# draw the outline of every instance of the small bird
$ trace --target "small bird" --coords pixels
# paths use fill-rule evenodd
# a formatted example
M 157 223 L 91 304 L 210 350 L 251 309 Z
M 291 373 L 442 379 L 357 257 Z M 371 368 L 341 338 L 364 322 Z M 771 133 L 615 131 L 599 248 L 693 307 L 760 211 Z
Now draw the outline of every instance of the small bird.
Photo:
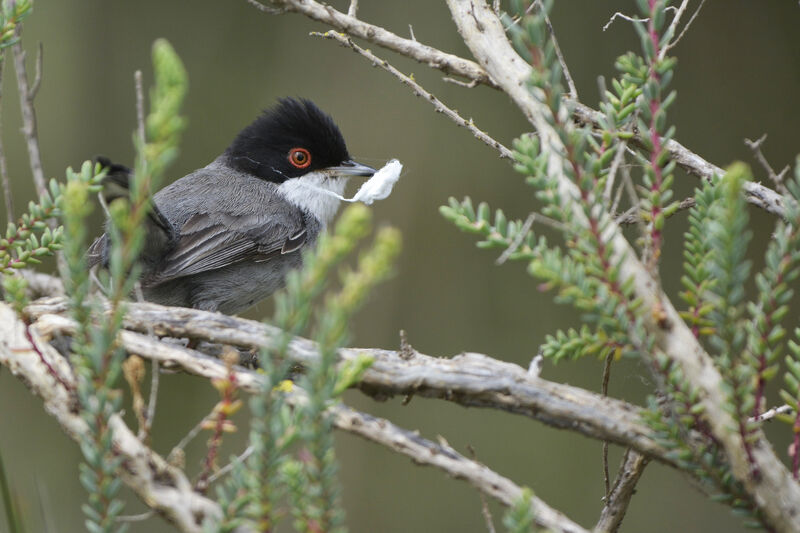
M 351 160 L 341 132 L 330 116 L 306 99 L 284 98 L 241 131 L 225 152 L 209 164 L 177 180 L 154 195 L 146 229 L 147 237 L 140 259 L 143 269 L 141 284 L 145 299 L 157 303 L 233 314 L 248 308 L 283 286 L 286 273 L 301 265 L 301 251 L 313 244 L 336 213 L 340 200 L 328 192 L 341 196 L 349 176 L 372 176 L 377 170 Z M 99 158 L 99 162 L 108 168 L 104 196 L 107 201 L 127 192 L 131 169 Z M 110 239 L 107 231 L 93 243 L 88 254 L 90 266 L 98 264 L 108 266 Z

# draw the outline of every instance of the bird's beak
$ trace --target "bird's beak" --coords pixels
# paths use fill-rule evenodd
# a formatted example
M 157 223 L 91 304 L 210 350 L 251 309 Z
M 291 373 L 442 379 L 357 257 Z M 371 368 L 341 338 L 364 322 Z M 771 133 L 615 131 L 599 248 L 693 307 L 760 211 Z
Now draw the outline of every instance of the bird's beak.
M 326 170 L 334 172 L 340 175 L 351 176 L 372 176 L 377 172 L 375 168 L 350 160 L 346 160 L 340 165 L 326 168 Z

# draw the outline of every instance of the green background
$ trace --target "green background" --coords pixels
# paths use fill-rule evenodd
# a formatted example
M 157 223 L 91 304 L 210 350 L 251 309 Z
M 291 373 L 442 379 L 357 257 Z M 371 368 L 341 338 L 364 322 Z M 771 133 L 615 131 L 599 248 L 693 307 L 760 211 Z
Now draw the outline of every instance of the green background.
M 30 68 L 37 41 L 44 44 L 44 77 L 36 103 L 46 176 L 63 177 L 64 168 L 100 154 L 130 165 L 135 117 L 133 71 L 143 69 L 146 87 L 152 80 L 149 57 L 151 42 L 160 36 L 170 40 L 184 61 L 191 81 L 185 113 L 190 122 L 170 176 L 176 178 L 211 161 L 259 111 L 285 95 L 309 97 L 336 119 L 356 160 L 377 166 L 396 156 L 406 167 L 392 197 L 373 206 L 376 221 L 402 229 L 405 246 L 394 278 L 379 288 L 352 324 L 354 346 L 397 348 L 401 328 L 419 351 L 444 358 L 467 350 L 526 365 L 548 333 L 580 323 L 573 310 L 552 304 L 552 295 L 540 292 L 521 264 L 493 265 L 498 253 L 477 250 L 472 236 L 461 233 L 440 217 L 437 209 L 451 196 L 484 200 L 521 219 L 535 206 L 532 190 L 497 154 L 443 117 L 384 72 L 337 44 L 308 36 L 308 32 L 328 29 L 298 15 L 268 16 L 239 0 L 186 2 L 98 0 L 37 0 L 35 12 L 24 25 Z M 691 29 L 674 51 L 679 59 L 673 84 L 679 96 L 669 115 L 681 142 L 721 167 L 737 159 L 754 163 L 742 140 L 770 133 L 764 152 L 777 169 L 793 161 L 798 149 L 800 72 L 800 9 L 794 1 L 709 0 Z M 586 527 L 592 527 L 602 506 L 601 444 L 577 434 L 554 430 L 526 418 L 417 398 L 402 407 L 398 398 L 381 404 L 354 393 L 346 394 L 347 403 L 435 439 L 438 434 L 463 453 L 470 444 L 482 462 L 524 486 Z M 353 532 L 486 531 L 475 489 L 355 437 L 337 436 L 348 522 Z M 81 532 L 84 492 L 77 479 L 79 451 L 22 385 L 3 368 L 0 372 L 0 450 L 31 531 Z M 583 102 L 598 107 L 597 75 L 614 76 L 613 59 L 628 50 L 638 51 L 638 39 L 631 25 L 618 20 L 605 33 L 602 28 L 614 11 L 634 12 L 633 2 L 563 0 L 555 5 L 552 20 Z M 709 502 L 680 474 L 656 463 L 646 469 L 622 531 L 732 531 L 743 527 L 726 507 Z M 505 95 L 484 87 L 467 89 L 443 82 L 436 71 L 368 45 L 505 145 L 529 127 Z M 443 2 L 361 0 L 360 17 L 407 37 L 410 23 L 419 41 L 468 57 Z M 154 448 L 164 455 L 216 402 L 216 393 L 206 381 L 183 375 L 164 375 L 154 429 Z M 3 134 L 17 209 L 33 197 L 10 62 L 6 61 L 3 82 Z M 641 403 L 652 384 L 642 364 L 624 360 L 613 367 L 610 394 Z M 587 359 L 578 363 L 544 364 L 543 377 L 599 391 L 601 362 Z M 663 262 L 664 285 L 673 296 L 678 291 L 685 214 L 679 214 L 668 227 Z M 751 248 L 757 267 L 774 220 L 753 208 L 755 239 Z M 198 473 L 207 435 L 198 437 L 187 450 L 187 472 Z M 678 199 L 690 195 L 697 179 L 678 172 L 675 188 Z M 240 451 L 248 423 L 240 418 L 241 432 L 227 441 L 223 456 Z M 778 452 L 783 456 L 790 438 L 788 426 L 771 427 Z M 132 531 L 172 531 L 158 517 L 133 525 Z M 271 305 L 268 301 L 245 315 L 256 318 L 269 316 Z M 127 492 L 130 514 L 145 508 Z M 612 470 L 622 452 L 612 447 Z M 498 528 L 502 510 L 492 503 Z M 333 4 L 346 11 L 346 1 Z

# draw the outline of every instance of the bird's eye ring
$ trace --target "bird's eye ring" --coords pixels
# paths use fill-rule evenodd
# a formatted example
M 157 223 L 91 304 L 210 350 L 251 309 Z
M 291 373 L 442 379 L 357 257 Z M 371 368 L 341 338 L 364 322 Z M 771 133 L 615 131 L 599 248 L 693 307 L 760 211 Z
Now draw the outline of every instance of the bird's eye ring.
M 294 167 L 302 169 L 308 167 L 311 163 L 311 157 L 310 153 L 307 149 L 303 148 L 292 148 L 289 152 L 288 157 L 289 161 Z

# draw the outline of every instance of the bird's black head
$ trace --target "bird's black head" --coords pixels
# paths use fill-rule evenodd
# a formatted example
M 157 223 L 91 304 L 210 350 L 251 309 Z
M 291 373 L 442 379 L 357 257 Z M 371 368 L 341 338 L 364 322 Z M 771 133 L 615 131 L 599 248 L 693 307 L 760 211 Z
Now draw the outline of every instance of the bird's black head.
M 283 98 L 272 108 L 265 111 L 252 123 L 240 132 L 225 153 L 229 164 L 236 169 L 276 183 L 281 183 L 289 179 L 305 175 L 310 172 L 327 169 L 339 170 L 341 174 L 360 175 L 371 175 L 374 170 L 351 161 L 341 132 L 330 116 L 322 111 L 312 102 L 306 99 Z

